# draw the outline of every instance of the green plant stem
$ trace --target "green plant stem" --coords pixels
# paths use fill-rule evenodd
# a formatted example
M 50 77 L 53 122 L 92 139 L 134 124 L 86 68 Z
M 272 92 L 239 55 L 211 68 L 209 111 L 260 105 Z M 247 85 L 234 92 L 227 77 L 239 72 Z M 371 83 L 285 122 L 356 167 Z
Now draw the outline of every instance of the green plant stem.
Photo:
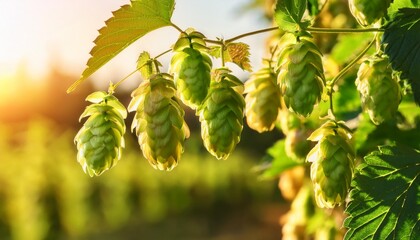
M 345 67 L 327 84 L 327 87 L 330 104 L 330 111 L 333 116 L 334 116 L 333 97 L 333 87 L 340 78 L 345 75 L 345 73 L 355 65 L 366 53 L 372 46 L 376 41 L 377 37 L 376 33 L 372 41 L 368 44 L 364 50 L 363 50 Z
M 175 24 L 173 23 L 171 23 L 172 28 L 173 27 L 181 33 L 185 32 L 179 27 Z
M 321 28 L 313 27 L 309 27 L 304 30 L 311 32 L 312 33 L 331 33 L 329 34 L 338 33 L 355 33 L 374 32 L 383 32 L 384 30 L 385 29 L 377 28 Z
M 370 42 L 369 43 L 365 49 L 361 51 L 357 57 L 355 58 L 345 67 L 327 84 L 333 87 L 337 81 L 343 76 L 344 76 L 346 72 L 356 64 L 366 53 L 376 41 L 376 33 L 374 39 Z
M 383 32 L 384 30 L 385 29 L 377 28 L 325 28 L 309 27 L 304 30 L 311 32 L 312 33 L 327 33 L 331 34 L 340 33 L 354 33 L 375 32 Z M 242 38 L 263 33 L 278 30 L 280 29 L 277 27 L 268 27 L 270 28 L 266 28 L 258 30 L 245 33 L 231 38 L 224 41 L 226 45 Z M 223 44 L 221 40 L 218 40 L 204 39 L 206 42 L 214 44 L 221 45 Z M 173 24 L 173 26 L 179 30 L 180 30 L 177 26 Z
M 278 30 L 280 28 L 276 27 L 269 27 L 271 28 L 267 28 L 254 31 L 242 34 L 232 38 L 225 40 L 226 45 L 227 44 L 231 42 L 233 42 L 242 38 L 250 36 L 255 35 L 266 32 Z

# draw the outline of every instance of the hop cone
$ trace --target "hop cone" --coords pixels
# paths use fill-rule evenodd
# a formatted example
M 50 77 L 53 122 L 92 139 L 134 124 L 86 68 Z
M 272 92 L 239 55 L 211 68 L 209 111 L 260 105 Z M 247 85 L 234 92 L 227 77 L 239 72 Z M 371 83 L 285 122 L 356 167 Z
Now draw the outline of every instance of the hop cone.
M 336 205 L 340 205 L 344 201 L 351 182 L 353 171 L 355 154 L 352 146 L 350 142 L 351 135 L 344 123 L 330 120 L 324 124 L 318 129 L 312 133 L 308 139 L 312 141 L 319 141 L 316 145 L 309 153 L 307 157 L 307 161 L 312 163 L 310 176 L 314 185 L 315 197 L 318 206 L 324 208 L 332 208 Z
M 185 104 L 195 110 L 203 101 L 207 94 L 210 83 L 210 74 L 212 66 L 212 62 L 208 54 L 203 51 L 205 48 L 204 36 L 197 32 L 190 30 L 185 33 L 183 33 L 177 43 L 174 46 L 175 54 L 171 60 L 170 71 L 174 75 L 174 79 L 180 98 Z
M 136 128 L 136 133 L 138 137 L 138 141 L 144 156 L 154 168 L 161 170 L 172 170 L 177 164 L 182 154 L 184 141 L 189 135 L 189 130 L 183 118 L 184 114 L 184 110 L 180 106 L 175 97 L 176 90 L 172 78 L 169 74 L 156 74 L 151 76 L 149 80 L 144 81 L 132 94 L 132 99 L 129 105 L 129 111 L 137 111 L 132 124 L 132 129 Z
M 273 129 L 279 114 L 280 106 L 280 91 L 276 84 L 276 76 L 271 68 L 267 67 L 261 69 L 252 75 L 249 80 L 245 84 L 245 93 L 247 94 L 245 99 L 246 103 L 246 116 L 249 127 L 259 132 L 269 131 Z
M 302 36 L 296 43 L 290 43 L 284 48 L 280 54 L 278 65 L 279 69 L 278 81 L 283 95 L 286 106 L 301 116 L 308 116 L 312 112 L 314 105 L 320 101 L 324 87 L 324 78 L 321 54 L 316 45 L 307 38 Z
M 124 140 L 123 136 L 125 132 L 125 125 L 124 120 L 127 116 L 127 112 L 124 106 L 115 97 L 104 92 L 95 92 L 88 96 L 86 100 L 93 103 L 85 109 L 80 118 L 89 117 L 75 137 L 75 141 L 78 149 L 77 160 L 82 166 L 84 171 L 91 176 L 98 176 L 115 165 L 120 158 L 122 149 L 124 146 Z
M 394 119 L 398 109 L 399 104 L 401 100 L 400 86 L 395 78 L 393 78 L 391 66 L 387 56 L 381 57 L 375 56 L 363 62 L 359 69 L 356 81 L 357 88 L 360 93 L 363 110 L 368 113 L 372 122 L 378 125 L 387 120 Z
M 245 102 L 242 95 L 235 90 L 235 88 L 241 88 L 243 85 L 241 81 L 234 76 L 230 74 L 228 70 L 223 68 L 216 71 L 215 78 L 211 85 L 208 95 L 199 110 L 201 125 L 201 133 L 206 149 L 213 155 L 219 159 L 226 159 L 234 149 L 236 145 L 240 140 L 240 136 L 243 128 L 243 121 Z
M 384 16 L 386 12 L 392 1 L 393 0 L 349 0 L 349 7 L 352 14 L 356 19 L 362 26 L 366 26 L 374 23 Z

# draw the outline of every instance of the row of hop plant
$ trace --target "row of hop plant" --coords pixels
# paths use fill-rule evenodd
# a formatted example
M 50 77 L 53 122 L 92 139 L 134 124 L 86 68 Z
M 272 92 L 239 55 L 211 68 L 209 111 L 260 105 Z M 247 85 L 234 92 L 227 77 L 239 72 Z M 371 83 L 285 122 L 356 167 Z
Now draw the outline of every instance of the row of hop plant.
M 240 140 L 245 115 L 249 126 L 258 132 L 271 131 L 278 121 L 282 112 L 287 109 L 301 119 L 309 116 L 320 101 L 332 94 L 333 89 L 326 86 L 321 52 L 313 41 L 310 32 L 301 32 L 295 35 L 285 34 L 261 69 L 251 74 L 250 79 L 243 84 L 227 67 L 212 69 L 212 62 L 204 35 L 190 28 L 182 33 L 173 47 L 174 54 L 170 64 L 169 73 L 160 72 L 160 63 L 146 52 L 140 55 L 138 68 L 144 79 L 138 88 L 133 91 L 128 110 L 136 113 L 131 127 L 138 137 L 138 141 L 144 156 L 155 169 L 171 171 L 178 163 L 184 150 L 184 140 L 189 137 L 189 129 L 184 119 L 184 111 L 181 102 L 195 111 L 201 123 L 201 136 L 207 151 L 218 159 L 226 159 L 235 148 Z M 86 100 L 93 104 L 88 106 L 80 118 L 89 117 L 75 139 L 78 150 L 78 159 L 84 170 L 91 176 L 99 175 L 115 165 L 121 156 L 126 128 L 124 120 L 127 116 L 127 110 L 113 94 L 115 86 L 111 85 L 108 93 L 101 91 L 89 95 Z M 311 176 L 314 186 L 317 204 L 321 207 L 331 208 L 343 202 L 349 189 L 354 167 L 355 154 L 351 141 L 351 132 L 342 121 L 335 120 L 334 116 L 330 115 L 324 124 L 311 134 L 308 139 L 317 143 L 307 156 L 306 160 L 312 163 Z M 360 66 L 356 82 L 361 98 L 362 106 L 376 125 L 395 117 L 401 97 L 399 85 L 393 73 L 387 56 L 380 50 Z

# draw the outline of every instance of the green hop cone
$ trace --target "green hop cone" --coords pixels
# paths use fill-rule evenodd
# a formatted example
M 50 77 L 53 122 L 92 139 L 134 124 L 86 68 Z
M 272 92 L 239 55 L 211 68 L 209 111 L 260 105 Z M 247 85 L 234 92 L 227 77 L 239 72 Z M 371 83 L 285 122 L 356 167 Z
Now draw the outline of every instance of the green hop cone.
M 276 82 L 276 76 L 272 69 L 268 67 L 265 67 L 251 75 L 250 79 L 245 84 L 245 93 L 247 94 L 245 99 L 246 103 L 246 116 L 249 127 L 259 132 L 271 131 L 275 127 L 275 123 L 278 117 L 280 109 L 280 92 Z
M 337 122 L 329 120 L 318 129 L 312 133 L 308 139 L 312 141 L 319 141 L 306 157 L 307 161 L 312 163 L 311 168 L 310 176 L 314 186 L 315 198 L 317 205 L 322 208 L 331 208 L 344 202 L 346 196 L 349 189 L 353 173 L 354 165 L 355 153 L 350 141 L 351 137 L 350 130 L 345 126 L 343 122 Z
M 177 164 L 182 154 L 185 139 L 189 137 L 189 130 L 184 120 L 184 111 L 180 106 L 175 96 L 176 90 L 171 75 L 160 73 L 151 76 L 149 80 L 145 80 L 132 94 L 132 99 L 128 108 L 130 112 L 135 111 L 136 113 L 132 125 L 132 130 L 136 129 L 136 134 L 138 137 L 138 141 L 144 156 L 155 169 L 171 171 Z
M 174 74 L 174 79 L 180 98 L 185 104 L 195 110 L 202 102 L 207 95 L 211 77 L 210 74 L 212 66 L 212 62 L 208 54 L 204 50 L 206 49 L 205 44 L 204 37 L 202 34 L 189 29 L 186 33 L 182 33 L 174 48 L 175 53 L 171 60 L 170 67 L 170 72 Z
M 314 107 L 320 100 L 324 90 L 324 85 L 325 77 L 324 77 L 322 61 L 320 52 L 316 45 L 307 37 L 300 37 L 297 42 L 290 43 L 284 47 L 279 57 L 278 66 L 279 70 L 278 81 L 286 106 L 297 114 L 305 117 L 310 115 Z
M 349 0 L 349 7 L 352 14 L 356 19 L 360 25 L 365 26 L 371 25 L 377 21 L 385 15 L 389 6 L 393 0 Z
M 120 103 L 116 97 L 101 91 L 89 95 L 86 100 L 93 103 L 85 109 L 80 118 L 89 117 L 75 137 L 75 141 L 78 150 L 77 159 L 82 166 L 84 171 L 91 176 L 98 176 L 115 165 L 121 157 L 121 152 L 124 145 L 124 140 L 123 136 L 126 130 L 124 120 L 127 116 L 127 112 L 124 106 Z
M 387 56 L 374 56 L 363 62 L 360 67 L 357 76 L 356 85 L 361 97 L 361 101 L 364 111 L 368 113 L 373 123 L 378 125 L 387 120 L 390 120 L 395 118 L 401 98 L 401 94 L 400 87 L 395 77 L 393 77 L 391 65 Z
M 243 84 L 239 79 L 232 75 L 228 69 L 222 68 L 216 70 L 214 76 L 209 92 L 205 100 L 199 109 L 199 113 L 201 125 L 201 133 L 206 149 L 213 155 L 219 159 L 226 159 L 233 150 L 239 141 L 243 127 L 243 122 L 245 103 L 243 96 L 239 92 L 243 92 Z

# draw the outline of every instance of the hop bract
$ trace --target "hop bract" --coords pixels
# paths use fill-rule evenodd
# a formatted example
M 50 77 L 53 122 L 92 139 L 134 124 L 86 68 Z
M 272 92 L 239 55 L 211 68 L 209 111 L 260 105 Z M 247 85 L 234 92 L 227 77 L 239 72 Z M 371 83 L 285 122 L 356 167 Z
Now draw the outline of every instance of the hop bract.
M 124 120 L 127 116 L 127 112 L 124 106 L 120 103 L 116 97 L 101 91 L 90 94 L 86 100 L 93 103 L 85 109 L 80 118 L 89 117 L 75 137 L 75 141 L 78 149 L 77 160 L 82 166 L 84 171 L 91 176 L 98 176 L 115 165 L 121 157 L 121 151 L 124 146 L 124 140 L 123 136 L 125 132 L 125 125 Z
M 287 107 L 302 116 L 306 116 L 310 115 L 314 107 L 320 100 L 324 90 L 324 78 L 323 68 L 320 51 L 314 43 L 307 37 L 301 37 L 295 42 L 293 42 L 286 45 L 280 54 L 278 64 L 279 71 L 278 80 L 285 103 Z
M 324 208 L 331 208 L 344 202 L 346 196 L 349 188 L 353 173 L 354 165 L 355 153 L 350 141 L 351 137 L 350 130 L 345 126 L 343 122 L 337 122 L 330 120 L 312 133 L 308 139 L 312 141 L 319 141 L 309 153 L 307 157 L 307 161 L 312 163 L 310 175 L 312 181 L 314 185 L 315 198 L 318 206 Z
M 175 84 L 181 100 L 188 106 L 195 110 L 199 106 L 207 95 L 211 77 L 210 74 L 212 66 L 212 62 L 208 54 L 204 50 L 206 49 L 205 44 L 204 37 L 201 33 L 188 29 L 184 34 L 183 32 L 174 47 L 175 54 L 172 58 L 170 66 L 170 72 L 173 73 Z
M 356 19 L 362 26 L 366 26 L 374 23 L 384 16 L 386 13 L 388 8 L 393 0 L 349 0 L 349 7 L 352 14 Z
M 136 133 L 138 137 L 138 141 L 144 156 L 154 168 L 161 170 L 172 170 L 177 164 L 183 151 L 184 140 L 189 137 L 189 130 L 184 120 L 184 111 L 180 106 L 175 97 L 176 90 L 171 75 L 160 73 L 151 76 L 149 80 L 145 80 L 132 94 L 132 100 L 129 106 L 129 111 L 135 111 L 136 114 L 132 124 L 132 129 L 136 129 Z
M 356 81 L 355 83 L 360 94 L 363 110 L 368 113 L 370 118 L 374 124 L 378 125 L 387 120 L 390 120 L 395 118 L 401 98 L 401 94 L 400 87 L 395 77 L 393 77 L 391 65 L 387 56 L 374 56 L 362 63 L 359 69 Z
M 243 84 L 239 79 L 232 75 L 228 69 L 223 68 L 215 70 L 215 75 L 210 88 L 208 95 L 199 110 L 199 114 L 201 123 L 201 133 L 206 149 L 213 155 L 219 159 L 226 159 L 236 146 L 239 141 L 243 127 L 243 122 L 245 102 L 243 97 L 239 92 L 243 92 Z
M 276 82 L 276 75 L 270 67 L 265 67 L 252 74 L 249 80 L 245 83 L 246 103 L 246 116 L 249 127 L 259 132 L 263 132 L 272 130 L 278 117 L 280 108 L 280 92 Z

